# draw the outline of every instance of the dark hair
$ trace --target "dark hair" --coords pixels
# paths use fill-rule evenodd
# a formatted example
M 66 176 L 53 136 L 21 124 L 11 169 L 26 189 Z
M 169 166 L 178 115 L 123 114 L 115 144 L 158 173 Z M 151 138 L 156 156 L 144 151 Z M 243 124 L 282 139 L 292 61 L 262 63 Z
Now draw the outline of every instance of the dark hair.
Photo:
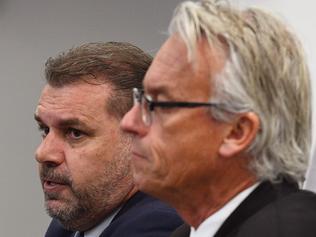
M 49 58 L 45 65 L 45 73 L 46 79 L 49 85 L 55 87 L 61 87 L 65 85 L 84 81 L 88 83 L 109 83 L 113 89 L 113 93 L 107 103 L 107 111 L 120 119 L 132 106 L 132 87 L 141 88 L 143 78 L 152 60 L 151 56 L 132 44 L 123 42 L 111 42 L 101 43 L 88 43 L 71 49 L 60 54 L 54 58 Z M 90 81 L 82 78 L 87 75 L 92 76 Z

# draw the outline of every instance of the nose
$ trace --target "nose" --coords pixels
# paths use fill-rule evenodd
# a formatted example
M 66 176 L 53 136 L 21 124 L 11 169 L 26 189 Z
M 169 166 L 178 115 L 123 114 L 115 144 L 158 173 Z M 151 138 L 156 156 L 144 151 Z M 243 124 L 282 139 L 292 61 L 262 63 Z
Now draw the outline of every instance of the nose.
M 121 121 L 120 126 L 123 131 L 133 134 L 137 136 L 142 137 L 146 135 L 148 131 L 148 126 L 147 128 L 142 120 L 140 111 L 140 107 L 139 105 L 135 105 L 126 113 Z
M 35 157 L 38 163 L 43 164 L 54 166 L 57 166 L 63 163 L 65 157 L 63 148 L 63 144 L 60 138 L 54 134 L 50 132 L 42 141 L 41 143 L 36 150 L 35 155 Z

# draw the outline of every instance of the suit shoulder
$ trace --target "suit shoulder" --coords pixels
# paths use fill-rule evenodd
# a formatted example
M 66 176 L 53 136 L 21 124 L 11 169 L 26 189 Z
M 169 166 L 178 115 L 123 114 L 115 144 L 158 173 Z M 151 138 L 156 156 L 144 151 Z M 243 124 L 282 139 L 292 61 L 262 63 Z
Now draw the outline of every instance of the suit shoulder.
M 301 190 L 286 196 L 278 198 L 274 201 L 263 208 L 249 218 L 239 229 L 239 234 L 236 236 L 254 236 L 259 237 L 263 236 L 276 237 L 290 237 L 299 236 L 310 237 L 315 236 L 316 230 L 316 194 L 310 192 Z
M 140 236 L 145 237 L 168 237 L 174 229 L 175 229 L 183 223 L 181 219 L 177 214 L 173 208 L 162 202 L 154 198 L 147 195 L 142 194 L 141 199 L 132 206 L 126 211 L 117 218 L 113 220 L 111 224 L 107 229 L 108 234 L 103 236 L 128 237 Z

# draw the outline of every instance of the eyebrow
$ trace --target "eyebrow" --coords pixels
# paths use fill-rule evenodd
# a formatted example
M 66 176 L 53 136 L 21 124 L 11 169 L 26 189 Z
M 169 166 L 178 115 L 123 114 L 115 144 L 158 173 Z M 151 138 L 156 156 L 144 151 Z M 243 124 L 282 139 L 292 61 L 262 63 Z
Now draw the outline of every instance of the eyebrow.
M 148 88 L 149 89 L 145 90 L 145 94 L 152 95 L 156 97 L 159 95 L 162 95 L 168 98 L 171 98 L 171 94 L 167 87 L 163 85 L 159 85 L 159 86 L 148 87 Z
M 84 128 L 89 129 L 88 126 L 77 118 L 69 118 L 67 119 L 60 119 L 57 123 L 57 127 L 64 128 L 75 126 L 79 126 Z M 44 123 L 38 114 L 34 114 L 34 119 L 39 123 Z
M 67 127 L 76 126 L 80 125 L 78 126 L 82 126 L 86 127 L 85 124 L 78 119 L 76 118 L 69 118 L 71 119 L 67 119 L 58 121 L 58 127 Z

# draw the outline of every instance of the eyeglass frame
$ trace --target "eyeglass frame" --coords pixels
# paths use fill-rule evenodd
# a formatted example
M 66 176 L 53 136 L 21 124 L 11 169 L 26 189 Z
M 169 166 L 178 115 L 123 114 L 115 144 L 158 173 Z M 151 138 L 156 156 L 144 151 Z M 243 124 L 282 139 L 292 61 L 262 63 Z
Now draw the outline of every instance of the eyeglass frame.
M 142 121 L 143 121 L 145 125 L 150 126 L 152 122 L 151 116 L 152 118 L 151 112 L 154 111 L 155 107 L 168 108 L 186 108 L 207 107 L 218 107 L 222 106 L 218 103 L 202 102 L 198 102 L 176 101 L 154 101 L 150 96 L 145 94 L 143 89 L 135 88 L 133 88 L 133 105 L 139 104 L 141 108 L 141 113 Z M 143 108 L 144 104 L 146 106 L 145 110 L 145 114 L 143 110 Z M 141 102 L 144 100 L 146 104 Z M 145 119 L 148 118 L 150 119 Z

